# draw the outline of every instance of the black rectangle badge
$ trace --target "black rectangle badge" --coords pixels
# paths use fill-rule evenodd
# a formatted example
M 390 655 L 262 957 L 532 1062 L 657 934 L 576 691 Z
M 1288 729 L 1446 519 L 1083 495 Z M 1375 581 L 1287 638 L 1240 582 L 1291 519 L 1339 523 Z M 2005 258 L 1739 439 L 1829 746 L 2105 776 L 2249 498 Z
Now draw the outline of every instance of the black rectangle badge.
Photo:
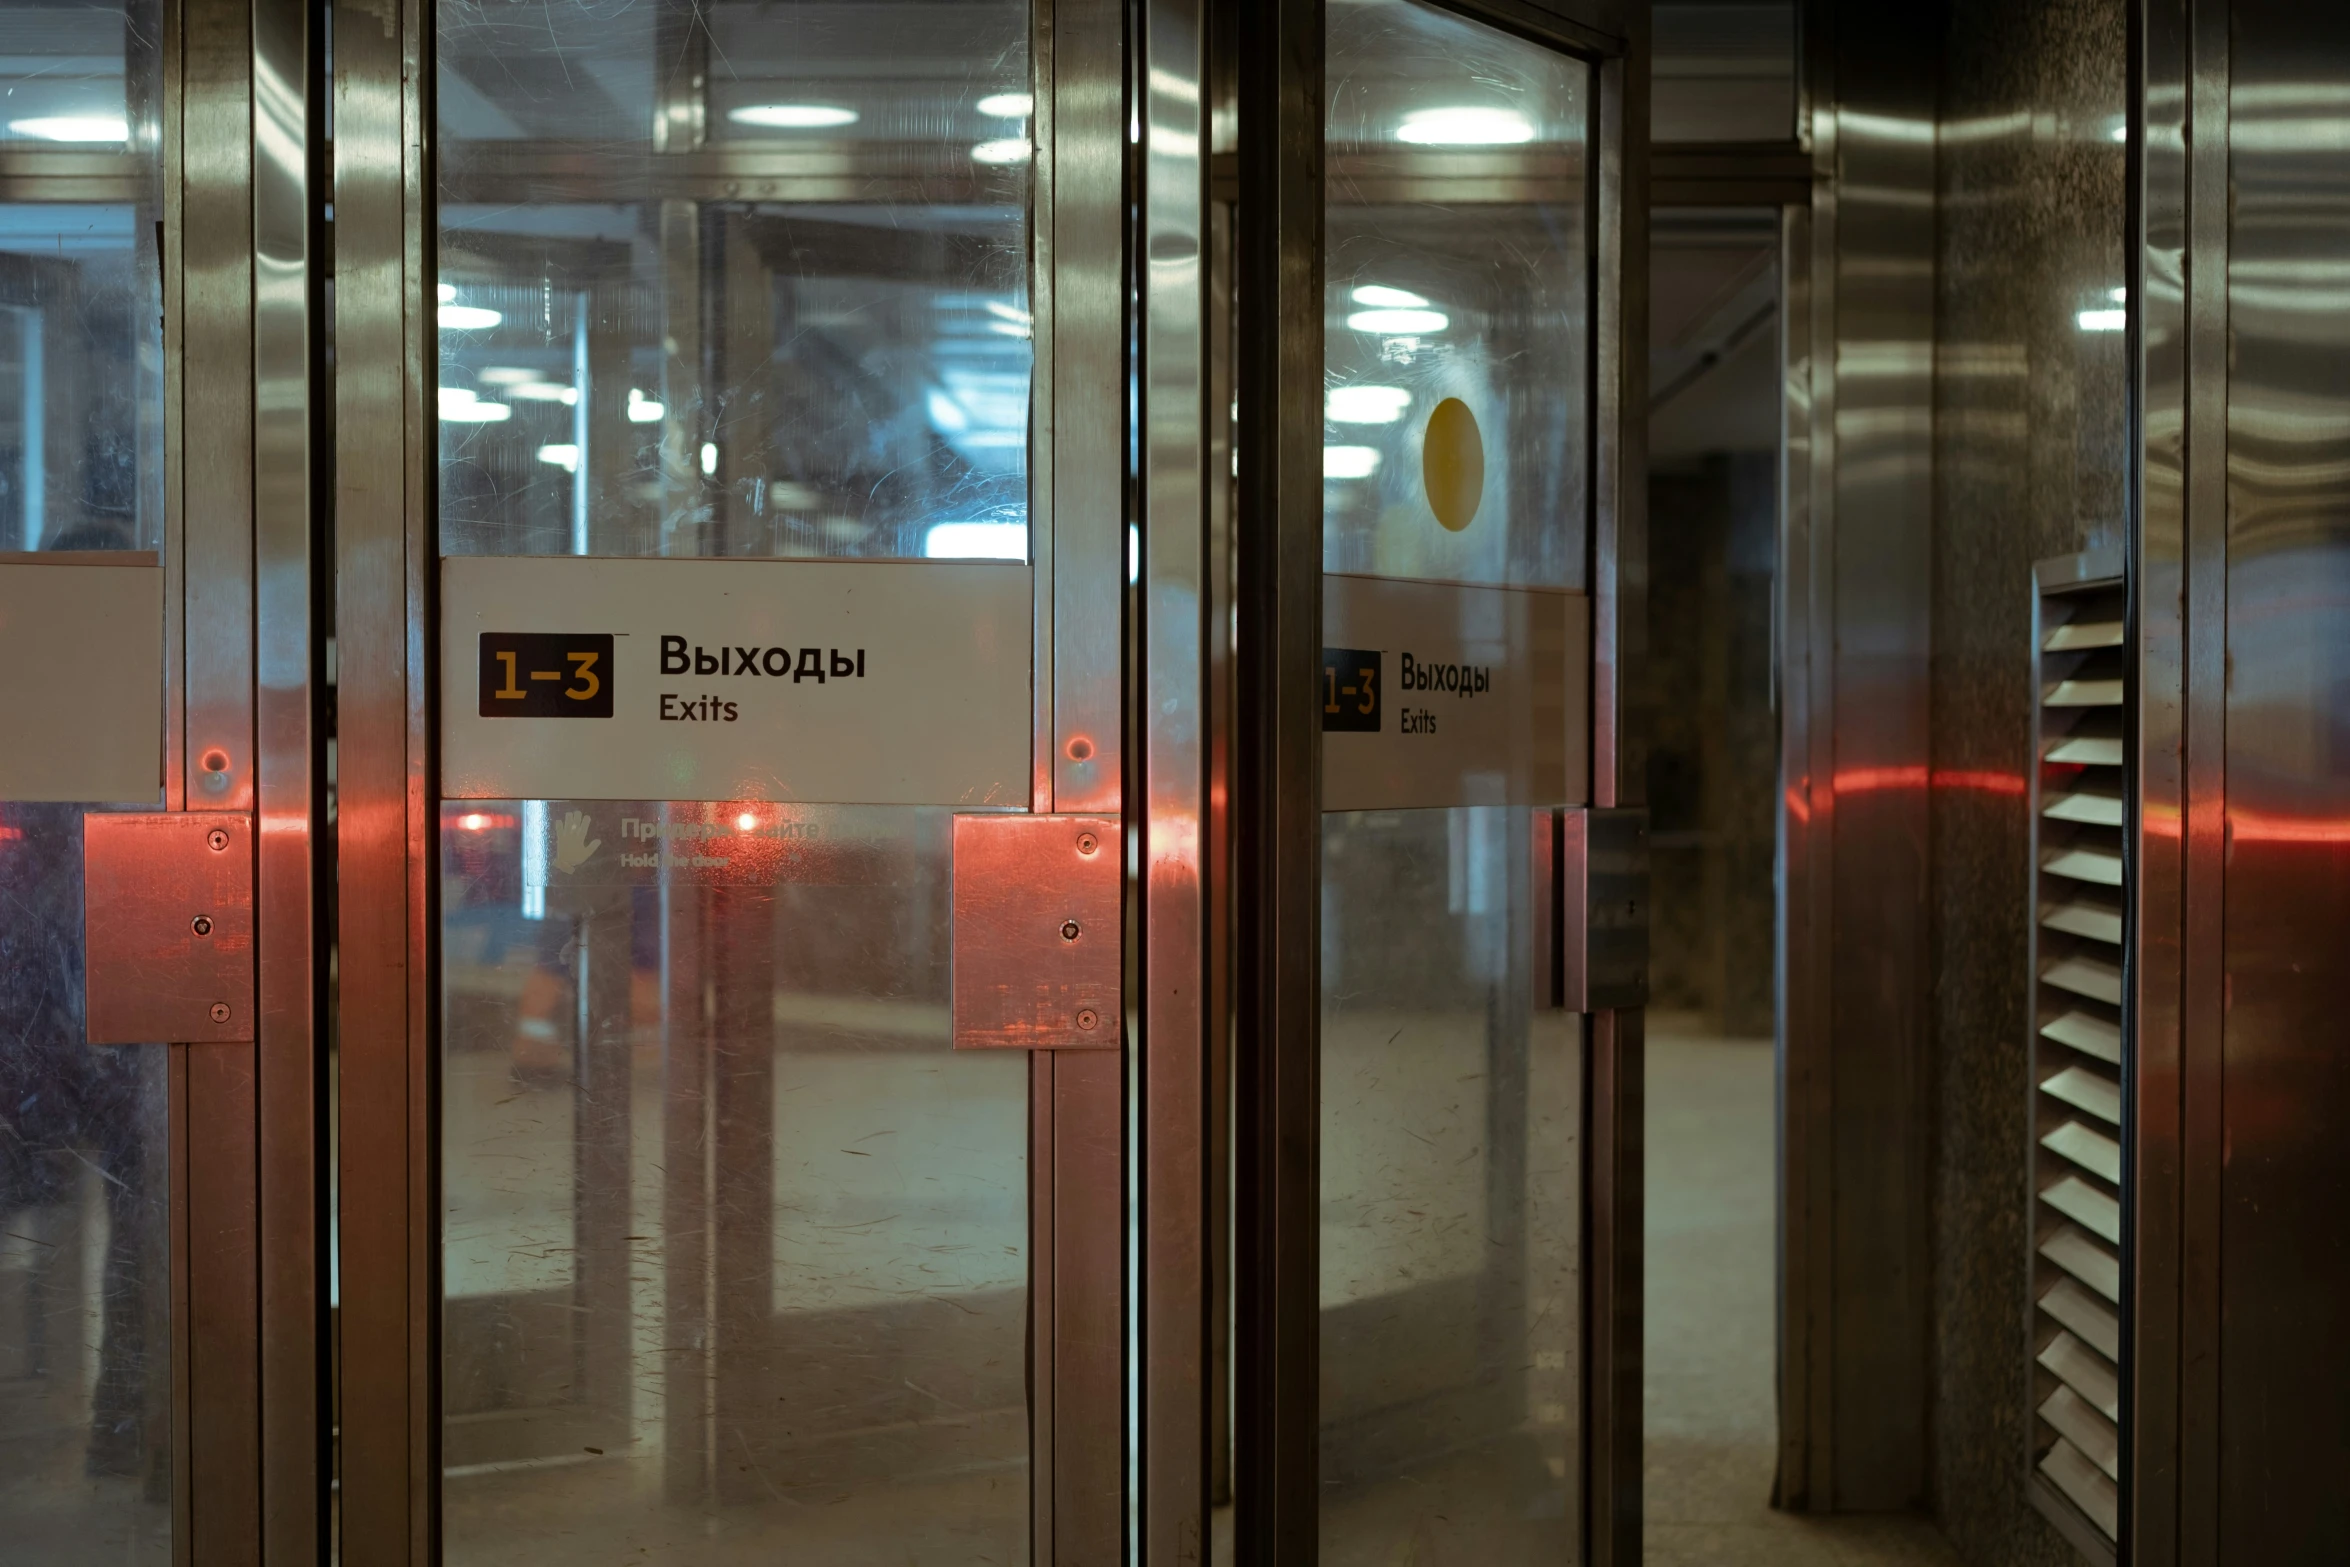
M 1378 732 L 1382 729 L 1381 714 L 1383 651 L 1325 647 L 1322 652 L 1322 729 L 1326 732 Z
M 479 709 L 480 717 L 555 717 L 610 718 L 614 712 L 613 668 L 614 635 L 607 634 L 485 633 L 480 636 Z

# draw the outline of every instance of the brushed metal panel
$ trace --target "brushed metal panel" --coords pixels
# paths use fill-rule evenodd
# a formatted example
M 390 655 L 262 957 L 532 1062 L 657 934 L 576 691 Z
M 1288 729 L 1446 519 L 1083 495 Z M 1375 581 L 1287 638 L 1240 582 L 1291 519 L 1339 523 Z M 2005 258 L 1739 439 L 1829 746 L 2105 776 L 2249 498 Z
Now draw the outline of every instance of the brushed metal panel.
M 84 816 L 84 848 L 86 1037 L 91 1044 L 248 1041 L 255 1038 L 253 914 L 254 838 L 250 817 L 228 813 L 90 814 Z
M 1645 1006 L 1648 994 L 1650 864 L 1648 818 L 1644 807 L 1570 809 L 1559 813 L 1559 851 L 1562 1003 L 1569 1012 L 1584 1012 Z
M 954 822 L 953 909 L 953 1034 L 955 1048 L 1116 1049 L 1122 1038 L 1122 831 L 1115 817 L 1007 815 L 958 815 Z
M 2218 1310 L 2210 1338 L 2186 1345 L 2189 1356 L 2217 1351 L 2217 1410 L 2200 1401 L 2183 1414 L 2183 1428 L 2215 1447 L 2216 1558 L 2225 1564 L 2339 1557 L 2350 1532 L 2342 1411 L 2350 1405 L 2350 1361 L 2335 1351 L 2350 1290 L 2350 1250 L 2335 1242 L 2350 1195 L 2350 1056 L 2340 1041 L 2350 1002 L 2350 650 L 2350 394 L 2341 372 L 2350 339 L 2341 305 L 2342 258 L 2350 249 L 2350 163 L 2342 157 L 2350 76 L 2350 11 L 2267 0 L 2233 0 L 2209 25 L 2226 28 L 2225 560 L 2214 605 L 2224 822 L 2215 822 L 2220 892 L 2191 888 L 2188 951 L 2221 954 L 2215 1009 L 2219 1080 L 2189 1084 L 2198 1141 L 2189 1151 L 2217 1203 L 2208 1236 Z M 2199 557 L 2190 616 L 2206 602 Z

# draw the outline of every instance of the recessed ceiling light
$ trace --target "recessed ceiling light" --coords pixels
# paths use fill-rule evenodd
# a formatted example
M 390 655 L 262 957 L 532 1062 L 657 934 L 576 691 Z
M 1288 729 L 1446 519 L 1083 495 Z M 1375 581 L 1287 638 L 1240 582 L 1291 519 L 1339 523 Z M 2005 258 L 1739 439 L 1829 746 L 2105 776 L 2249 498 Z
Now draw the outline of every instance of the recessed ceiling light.
M 1430 333 L 1445 330 L 1450 320 L 1444 313 L 1430 309 L 1393 309 L 1376 309 L 1356 312 L 1347 317 L 1347 325 L 1356 331 L 1394 335 Z
M 1361 424 L 1388 424 L 1398 421 L 1411 400 L 1411 393 L 1404 388 L 1380 385 L 1354 385 L 1334 388 L 1327 393 L 1326 416 L 1331 422 Z
M 1475 106 L 1450 106 L 1407 112 L 1396 134 L 1397 139 L 1411 144 L 1442 146 L 1482 146 L 1522 144 L 1534 140 L 1534 127 L 1525 117 L 1509 110 Z
M 729 112 L 728 118 L 734 122 L 764 128 L 793 129 L 836 128 L 856 123 L 861 118 L 857 110 L 837 105 L 779 103 L 738 107 Z
M 972 148 L 972 158 L 979 163 L 991 165 L 1014 165 L 1028 162 L 1031 156 L 1031 146 L 1027 138 L 1006 138 L 980 142 Z
M 1350 294 L 1354 302 L 1366 306 L 1408 308 L 1425 308 L 1430 303 L 1426 298 L 1410 291 L 1381 285 L 1365 285 L 1353 289 Z
M 503 318 L 501 312 L 480 307 L 443 303 L 438 306 L 437 319 L 440 327 L 453 330 L 476 330 L 492 328 L 500 324 Z
M 995 117 L 1013 119 L 1025 118 L 1033 114 L 1034 100 L 1030 92 L 996 93 L 979 99 L 976 106 L 981 113 Z
M 1324 476 L 1328 479 L 1356 479 L 1368 477 L 1380 466 L 1382 454 L 1374 447 L 1355 445 L 1340 445 L 1324 447 Z
M 8 128 L 12 134 L 40 140 L 71 143 L 121 143 L 128 140 L 128 127 L 125 118 L 102 115 L 67 115 L 26 118 L 10 122 Z

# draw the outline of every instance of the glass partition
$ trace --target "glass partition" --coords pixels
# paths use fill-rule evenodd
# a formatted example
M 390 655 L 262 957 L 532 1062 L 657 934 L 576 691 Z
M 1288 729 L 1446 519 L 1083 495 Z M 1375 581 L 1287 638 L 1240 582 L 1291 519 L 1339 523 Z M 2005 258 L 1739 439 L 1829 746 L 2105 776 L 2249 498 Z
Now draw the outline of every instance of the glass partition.
M 450 1562 L 706 1560 L 711 1549 L 819 1560 L 1019 1561 L 1028 1550 L 1026 1054 L 953 1052 L 948 1033 L 949 812 L 941 808 L 744 802 L 464 800 L 441 814 L 444 1511 Z M 570 3 L 527 9 L 441 0 L 438 37 L 440 529 L 443 554 L 935 559 L 1028 556 L 1031 19 L 1024 4 Z
M 118 803 L 154 809 L 161 783 L 152 799 L 124 802 L 0 801 L 0 1262 L 0 1508 L 8 1558 L 62 1565 L 171 1560 L 168 1045 L 94 1047 L 83 1042 L 81 822 L 84 811 Z M 159 5 L 150 0 L 0 6 L 0 165 L 10 196 L 0 207 L 0 566 L 14 572 L 87 551 L 152 562 L 163 545 L 161 281 L 156 247 Z
M 1544 930 L 1548 798 L 1472 804 L 1335 812 L 1324 815 L 1321 1119 L 1321 1557 L 1328 1565 L 1572 1562 L 1577 1554 L 1581 1020 L 1550 1004 Z M 1333 574 L 1572 596 L 1588 584 L 1591 71 L 1578 60 L 1425 4 L 1335 0 L 1328 11 L 1324 567 Z

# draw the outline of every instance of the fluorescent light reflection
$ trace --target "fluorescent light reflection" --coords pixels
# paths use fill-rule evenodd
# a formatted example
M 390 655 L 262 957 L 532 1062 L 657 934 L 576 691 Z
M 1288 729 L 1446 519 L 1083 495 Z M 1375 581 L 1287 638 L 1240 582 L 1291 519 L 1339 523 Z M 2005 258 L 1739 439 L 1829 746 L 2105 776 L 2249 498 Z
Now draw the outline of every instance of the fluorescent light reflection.
M 1442 312 L 1418 309 L 1374 309 L 1356 312 L 1348 316 L 1347 325 L 1356 331 L 1395 335 L 1411 335 L 1443 331 L 1449 324 L 1449 318 Z
M 438 389 L 438 413 L 441 421 L 455 423 L 499 423 L 511 419 L 512 409 L 507 404 L 480 401 L 477 394 L 471 388 L 443 386 Z
M 539 462 L 559 467 L 567 473 L 576 473 L 579 459 L 579 448 L 574 444 L 549 444 L 537 448 L 536 457 Z
M 1031 156 L 1031 146 L 1027 138 L 1006 138 L 981 142 L 973 147 L 972 156 L 975 161 L 987 165 L 1015 165 L 1028 162 Z
M 2085 332 L 2117 332 L 2125 330 L 2127 321 L 2127 312 L 2121 309 L 2080 311 L 2077 318 L 2079 329 Z
M 841 127 L 857 123 L 860 117 L 857 110 L 837 105 L 779 103 L 739 107 L 729 112 L 728 117 L 733 122 L 760 128 L 781 129 L 812 129 Z
M 1339 445 L 1324 447 L 1324 478 L 1329 479 L 1360 479 L 1371 476 L 1381 464 L 1382 455 L 1376 448 L 1356 445 Z
M 102 115 L 36 116 L 9 122 L 8 129 L 13 134 L 33 139 L 64 143 L 94 144 L 126 142 L 130 136 L 125 118 Z
M 926 532 L 924 538 L 924 556 L 936 559 L 985 559 L 1026 560 L 1028 531 L 1026 523 L 972 521 L 935 523 Z
M 1034 105 L 1033 95 L 1025 92 L 995 94 L 979 99 L 976 106 L 980 113 L 998 118 L 1023 119 L 1032 114 Z
M 1398 140 L 1411 144 L 1437 146 L 1485 146 L 1522 144 L 1534 140 L 1534 126 L 1523 116 L 1504 109 L 1472 106 L 1450 106 L 1407 112 L 1396 134 Z
M 1326 416 L 1330 422 L 1354 424 L 1390 424 L 1398 421 L 1411 401 L 1411 393 L 1403 388 L 1379 385 L 1356 385 L 1333 388 L 1327 393 Z
M 1412 308 L 1425 308 L 1430 304 L 1426 298 L 1408 290 L 1373 284 L 1356 287 L 1351 292 L 1351 298 L 1357 304 L 1373 307 Z
M 665 408 L 662 403 L 648 399 L 640 389 L 632 387 L 629 392 L 626 413 L 629 423 L 645 424 L 661 422 L 665 415 Z
M 502 312 L 480 307 L 443 303 L 438 306 L 437 317 L 439 327 L 450 330 L 481 330 L 495 327 L 503 321 Z

